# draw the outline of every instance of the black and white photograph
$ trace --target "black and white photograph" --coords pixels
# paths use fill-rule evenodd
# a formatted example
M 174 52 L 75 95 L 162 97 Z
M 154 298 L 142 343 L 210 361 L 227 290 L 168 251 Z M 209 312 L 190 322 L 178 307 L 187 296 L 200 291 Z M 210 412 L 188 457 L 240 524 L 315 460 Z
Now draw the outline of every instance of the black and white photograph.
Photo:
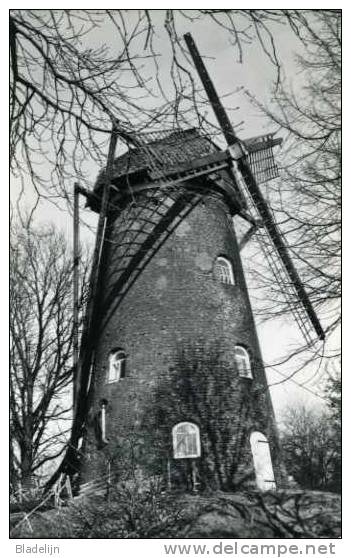
M 9 18 L 10 141 L 9 292 L 10 363 L 9 378 L 9 536 L 13 555 L 37 554 L 66 556 L 74 541 L 115 539 L 108 555 L 131 556 L 126 539 L 142 539 L 137 556 L 262 554 L 270 544 L 274 555 L 333 555 L 342 535 L 341 526 L 341 145 L 341 70 L 342 10 L 322 8 L 197 9 L 135 8 L 12 8 L 2 12 Z M 142 553 L 152 539 L 157 539 L 152 555 Z

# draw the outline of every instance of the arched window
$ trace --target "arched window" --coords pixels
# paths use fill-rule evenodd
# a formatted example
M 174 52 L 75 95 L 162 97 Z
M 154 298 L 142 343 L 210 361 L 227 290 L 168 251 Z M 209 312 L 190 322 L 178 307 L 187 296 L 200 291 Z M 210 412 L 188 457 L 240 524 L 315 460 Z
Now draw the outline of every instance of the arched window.
M 264 491 L 276 489 L 276 485 L 268 440 L 265 435 L 260 432 L 252 432 L 250 438 L 250 442 L 256 477 L 256 483 L 258 488 Z
M 109 357 L 108 369 L 107 380 L 108 383 L 118 382 L 120 379 L 125 377 L 125 372 L 126 356 L 123 350 L 115 349 L 110 352 Z
M 250 357 L 248 351 L 244 347 L 240 345 L 236 345 L 234 351 L 235 361 L 238 371 L 240 377 L 251 379 L 253 378 L 251 366 Z
M 216 259 L 214 270 L 214 275 L 217 280 L 222 283 L 234 285 L 234 277 L 232 265 L 229 260 L 221 256 Z
M 189 422 L 183 422 L 173 426 L 172 432 L 174 458 L 193 458 L 201 456 L 200 439 L 200 435 L 198 426 Z

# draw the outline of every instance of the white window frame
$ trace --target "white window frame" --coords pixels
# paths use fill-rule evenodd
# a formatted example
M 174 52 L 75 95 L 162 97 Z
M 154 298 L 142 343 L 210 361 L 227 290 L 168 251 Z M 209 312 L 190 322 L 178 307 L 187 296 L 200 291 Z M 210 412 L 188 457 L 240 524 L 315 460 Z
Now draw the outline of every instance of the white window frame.
M 235 361 L 238 371 L 240 377 L 249 379 L 253 379 L 252 369 L 250 357 L 249 353 L 246 348 L 241 345 L 236 345 L 234 349 L 234 355 Z
M 221 283 L 226 284 L 235 285 L 233 269 L 231 262 L 226 258 L 222 256 L 216 257 L 215 268 L 215 276 Z
M 175 425 L 172 430 L 173 454 L 175 459 L 194 458 L 201 456 L 200 435 L 199 427 L 195 424 L 190 422 L 182 422 Z
M 123 350 L 117 350 L 115 351 L 111 351 L 109 355 L 108 369 L 107 378 L 107 383 L 114 383 L 119 381 L 123 377 L 122 374 L 123 369 L 125 365 L 126 356 Z

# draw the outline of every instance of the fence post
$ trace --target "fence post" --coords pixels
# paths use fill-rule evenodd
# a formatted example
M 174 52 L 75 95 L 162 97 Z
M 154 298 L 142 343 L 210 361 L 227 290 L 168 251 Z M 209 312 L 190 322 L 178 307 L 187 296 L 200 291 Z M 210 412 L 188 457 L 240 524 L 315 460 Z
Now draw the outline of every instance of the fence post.
M 193 459 L 191 459 L 192 478 L 192 482 L 193 492 L 195 493 L 197 492 L 197 488 L 196 471 L 196 467 L 195 460 Z
M 169 457 L 167 460 L 167 486 L 170 491 L 172 487 L 171 480 L 171 461 Z

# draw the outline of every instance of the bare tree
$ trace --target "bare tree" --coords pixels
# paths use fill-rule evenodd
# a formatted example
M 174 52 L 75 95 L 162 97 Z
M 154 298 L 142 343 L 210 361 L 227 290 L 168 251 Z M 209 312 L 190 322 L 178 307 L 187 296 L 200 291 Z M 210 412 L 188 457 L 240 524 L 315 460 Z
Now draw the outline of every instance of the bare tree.
M 104 140 L 111 127 L 111 120 L 122 118 L 124 122 L 133 105 L 132 94 L 127 95 L 126 88 L 120 87 L 121 75 L 128 65 L 138 78 L 137 70 L 133 66 L 135 59 L 128 56 L 127 45 L 133 37 L 126 37 L 126 46 L 122 45 L 117 57 L 111 57 L 106 46 L 90 48 L 88 38 L 101 21 L 101 13 L 81 10 L 74 11 L 60 10 L 12 10 L 10 17 L 11 94 L 11 126 L 10 143 L 12 168 L 16 176 L 24 177 L 29 174 L 38 194 L 66 196 L 65 180 L 73 175 L 79 179 L 82 175 L 84 162 L 91 160 L 100 162 L 104 151 Z M 42 165 L 45 160 L 48 170 L 45 176 Z M 134 32 L 138 34 L 138 24 Z
M 340 292 L 341 286 L 340 267 L 341 249 L 340 243 L 341 205 L 341 14 L 339 10 L 316 10 L 300 17 L 299 34 L 305 46 L 304 54 L 298 57 L 300 72 L 296 79 L 304 86 L 297 92 L 282 81 L 279 87 L 274 93 L 273 102 L 269 107 L 260 105 L 265 115 L 278 127 L 285 138 L 283 151 L 280 158 L 281 170 L 281 179 L 270 184 L 267 193 L 276 218 L 284 234 L 311 300 L 319 314 L 328 339 L 338 327 L 340 322 Z M 265 318 L 283 315 L 290 310 L 283 293 L 277 292 L 273 276 L 263 267 L 259 270 L 255 259 L 256 269 L 252 271 L 259 297 L 268 302 L 260 306 L 261 313 Z M 337 356 L 338 352 L 334 345 L 328 356 Z M 320 356 L 324 351 L 318 350 L 316 354 Z M 265 292 L 262 298 L 262 287 Z
M 301 406 L 287 409 L 284 419 L 282 433 L 282 444 L 287 471 L 293 476 L 295 480 L 303 489 L 337 489 L 335 481 L 336 477 L 340 476 L 340 445 L 335 436 L 334 424 L 330 416 L 326 411 L 309 409 L 305 406 Z
M 327 404 L 329 415 L 329 419 L 333 433 L 333 444 L 336 450 L 333 475 L 332 477 L 331 488 L 340 493 L 341 491 L 342 448 L 342 428 L 341 424 L 342 414 L 342 401 L 341 378 L 341 366 L 339 361 L 336 365 L 334 360 L 328 368 L 328 377 L 325 391 L 327 399 Z
M 70 389 L 73 374 L 72 363 L 73 336 L 72 327 L 72 274 L 73 266 L 67 245 L 62 234 L 57 232 L 53 227 L 25 228 L 14 226 L 11 232 L 10 255 L 10 345 L 10 456 L 11 482 L 14 486 L 20 480 L 24 486 L 31 483 L 33 477 L 41 474 L 44 465 L 62 453 L 70 423 L 71 396 Z M 87 266 L 83 261 L 80 292 L 80 309 L 83 304 L 86 290 Z
M 11 10 L 10 19 L 11 133 L 10 137 L 12 170 L 25 188 L 25 179 L 29 174 L 38 196 L 46 194 L 52 200 L 58 196 L 67 198 L 67 183 L 69 178 L 88 179 L 87 163 L 92 162 L 101 166 L 105 161 L 106 143 L 112 120 L 116 125 L 122 139 L 131 143 L 133 132 L 156 126 L 175 128 L 183 124 L 198 125 L 216 135 L 219 131 L 205 115 L 208 103 L 194 74 L 188 53 L 183 42 L 182 32 L 199 24 L 224 34 L 238 61 L 242 61 L 248 44 L 256 42 L 276 68 L 278 83 L 280 78 L 280 64 L 274 36 L 276 30 L 283 25 L 297 36 L 305 11 L 285 10 L 215 10 Z

